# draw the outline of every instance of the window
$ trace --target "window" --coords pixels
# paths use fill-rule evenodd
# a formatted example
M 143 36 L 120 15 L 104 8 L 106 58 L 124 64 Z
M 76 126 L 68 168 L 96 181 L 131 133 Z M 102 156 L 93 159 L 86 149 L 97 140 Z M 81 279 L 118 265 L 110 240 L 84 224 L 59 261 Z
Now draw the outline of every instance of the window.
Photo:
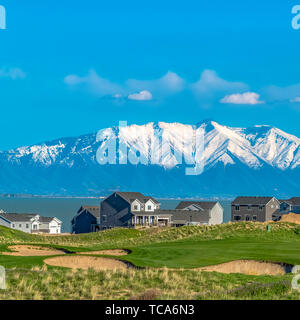
M 248 210 L 252 210 L 252 205 L 248 205 Z
M 241 220 L 241 216 L 237 215 L 236 214 L 233 218 L 234 221 L 240 221 Z
M 134 205 L 134 210 L 138 210 L 138 206 L 136 205 Z
M 245 221 L 249 221 L 250 219 L 250 217 L 249 216 L 245 216 Z
M 26 224 L 26 228 L 28 229 L 29 228 L 29 224 Z
M 253 216 L 252 219 L 253 221 L 257 221 L 257 216 Z
M 102 215 L 102 222 L 107 222 L 107 216 L 106 215 Z
M 263 210 L 263 205 L 259 205 L 259 210 L 263 211 L 261 210 Z
M 148 210 L 152 210 L 152 206 L 150 205 L 148 205 Z
M 240 206 L 239 205 L 235 205 L 235 210 L 238 211 L 240 210 Z
M 15 228 L 15 224 L 13 224 L 12 227 Z
M 22 226 L 22 224 L 19 224 L 19 228 L 23 227 Z

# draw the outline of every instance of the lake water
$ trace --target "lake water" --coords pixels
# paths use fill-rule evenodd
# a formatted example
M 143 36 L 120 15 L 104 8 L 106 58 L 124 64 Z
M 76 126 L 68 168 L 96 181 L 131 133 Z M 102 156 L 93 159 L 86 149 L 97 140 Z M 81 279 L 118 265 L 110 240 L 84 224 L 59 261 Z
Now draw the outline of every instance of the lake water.
M 42 216 L 56 217 L 62 221 L 63 225 L 62 232 L 70 232 L 71 224 L 71 220 L 82 205 L 99 205 L 101 200 L 102 199 L 80 198 L 0 198 L 0 209 L 10 213 L 36 213 Z M 161 209 L 174 209 L 181 200 L 167 200 L 159 200 L 161 204 Z M 220 201 L 220 202 L 224 209 L 224 222 L 230 221 L 230 200 Z

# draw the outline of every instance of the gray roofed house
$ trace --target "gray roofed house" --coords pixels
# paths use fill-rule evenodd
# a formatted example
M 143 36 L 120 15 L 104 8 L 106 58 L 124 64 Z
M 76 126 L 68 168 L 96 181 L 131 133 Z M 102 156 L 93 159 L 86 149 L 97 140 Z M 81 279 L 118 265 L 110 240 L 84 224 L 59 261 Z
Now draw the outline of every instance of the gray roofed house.
M 280 210 L 281 214 L 295 213 L 300 214 L 300 197 L 292 197 L 292 198 L 285 200 L 279 200 L 280 202 Z
M 187 225 L 207 224 L 210 225 L 219 224 L 223 223 L 223 208 L 218 201 L 182 201 L 177 205 L 176 209 L 173 214 L 172 221 L 174 226 Z
M 242 221 L 257 221 L 262 222 L 274 220 L 275 221 L 280 219 L 280 202 L 274 197 L 268 196 L 270 197 L 246 196 L 239 196 L 232 202 L 231 209 L 231 221 L 235 222 Z
M 32 213 L 26 214 L 12 213 L 8 213 L 1 211 L 0 214 L 0 225 L 28 233 L 47 233 L 56 234 L 61 233 L 62 222 L 58 219 L 54 217 L 44 217 L 37 214 Z
M 182 202 L 176 209 L 170 210 L 164 210 L 160 209 L 160 203 L 152 197 L 144 195 L 138 192 L 115 192 L 101 202 L 101 215 L 100 219 L 101 223 L 101 230 L 109 228 L 120 227 L 155 226 L 179 226 L 193 224 L 215 224 L 223 222 L 223 209 L 218 202 Z M 198 204 L 202 203 L 202 209 Z
M 79 208 L 79 209 L 76 214 L 73 218 L 71 222 L 71 233 L 80 234 L 80 233 L 84 233 L 95 232 L 100 230 L 100 206 L 92 206 L 84 205 Z
M 101 213 L 100 218 L 101 226 L 101 230 L 117 227 L 155 226 L 166 226 L 171 224 L 171 213 L 164 210 L 160 210 L 160 202 L 150 196 L 146 196 L 139 192 L 118 192 L 113 193 L 101 202 Z

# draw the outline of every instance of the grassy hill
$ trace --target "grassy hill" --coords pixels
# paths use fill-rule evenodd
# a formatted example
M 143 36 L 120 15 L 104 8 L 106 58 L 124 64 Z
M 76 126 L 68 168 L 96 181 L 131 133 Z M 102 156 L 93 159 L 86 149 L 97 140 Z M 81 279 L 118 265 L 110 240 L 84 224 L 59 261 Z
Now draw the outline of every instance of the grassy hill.
M 97 233 L 66 236 L 54 236 L 32 235 L 9 229 L 0 226 L 0 251 L 8 251 L 11 244 L 33 244 L 66 249 L 73 252 L 123 248 L 132 251 L 128 256 L 119 257 L 145 269 L 131 269 L 127 271 L 107 271 L 97 272 L 92 270 L 74 272 L 64 268 L 44 266 L 44 257 L 20 257 L 0 255 L 0 264 L 7 268 L 8 289 L 0 292 L 0 298 L 7 299 L 15 297 L 27 299 L 105 299 L 114 298 L 118 299 L 141 298 L 151 294 L 154 298 L 183 299 L 299 299 L 299 293 L 291 288 L 290 282 L 293 275 L 275 276 L 251 276 L 239 274 L 226 274 L 202 272 L 190 269 L 241 259 L 247 259 L 280 262 L 291 264 L 300 264 L 300 225 L 284 222 L 270 223 L 271 231 L 266 231 L 267 223 L 242 222 L 213 226 L 196 226 L 176 228 L 133 230 L 129 229 L 112 229 Z

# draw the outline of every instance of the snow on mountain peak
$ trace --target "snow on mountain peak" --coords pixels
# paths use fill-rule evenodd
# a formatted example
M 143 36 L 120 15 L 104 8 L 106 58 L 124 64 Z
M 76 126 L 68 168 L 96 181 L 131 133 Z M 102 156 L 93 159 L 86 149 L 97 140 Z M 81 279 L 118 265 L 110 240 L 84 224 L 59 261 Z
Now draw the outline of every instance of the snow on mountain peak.
M 105 144 L 116 134 L 119 140 L 145 157 L 157 157 L 158 164 L 166 168 L 172 168 L 178 165 L 178 155 L 182 155 L 186 163 L 198 163 L 199 157 L 203 158 L 205 170 L 213 167 L 217 164 L 230 165 L 235 165 L 239 162 L 251 168 L 256 169 L 266 165 L 283 170 L 297 168 L 300 164 L 300 139 L 279 129 L 265 125 L 258 125 L 248 128 L 235 128 L 222 125 L 213 120 L 204 120 L 195 125 L 191 125 L 179 123 L 151 122 L 144 125 L 131 125 L 123 127 L 114 127 L 101 130 L 101 135 L 90 134 L 76 138 L 65 138 L 51 142 L 24 147 L 1 154 L 6 154 L 9 161 L 20 163 L 23 158 L 43 166 L 60 165 L 74 166 L 79 161 L 86 163 L 94 162 L 98 147 Z M 204 129 L 204 150 L 202 155 L 193 152 L 193 139 L 197 130 Z M 162 139 L 163 143 L 161 150 L 157 149 Z M 120 150 L 119 157 L 126 157 Z

